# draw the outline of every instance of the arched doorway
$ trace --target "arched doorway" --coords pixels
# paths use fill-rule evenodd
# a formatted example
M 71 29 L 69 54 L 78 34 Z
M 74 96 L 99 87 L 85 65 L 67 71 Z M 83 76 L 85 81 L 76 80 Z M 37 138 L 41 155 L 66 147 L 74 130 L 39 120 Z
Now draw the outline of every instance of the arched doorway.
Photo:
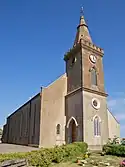
M 72 131 L 71 134 L 72 132 L 72 143 L 75 142 L 76 142 L 76 125 L 74 120 L 72 119 L 71 123 L 70 123 Z
M 78 124 L 75 118 L 73 117 L 71 117 L 68 122 L 67 125 L 68 130 L 67 128 L 68 135 L 67 133 L 68 137 L 68 143 L 72 143 L 77 141 L 77 130 Z

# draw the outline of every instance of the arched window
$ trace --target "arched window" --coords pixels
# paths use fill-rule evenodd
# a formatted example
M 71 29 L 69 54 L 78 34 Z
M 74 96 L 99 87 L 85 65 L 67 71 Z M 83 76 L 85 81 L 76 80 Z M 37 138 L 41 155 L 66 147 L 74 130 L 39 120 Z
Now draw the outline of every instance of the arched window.
M 100 122 L 101 122 L 98 116 L 97 115 L 94 119 L 94 135 L 96 136 L 100 136 L 101 134 Z
M 57 124 L 56 129 L 56 134 L 60 134 L 60 126 L 61 128 L 60 124 Z
M 97 69 L 93 68 L 91 70 L 91 81 L 92 85 L 96 85 L 97 87 L 97 75 L 96 70 Z

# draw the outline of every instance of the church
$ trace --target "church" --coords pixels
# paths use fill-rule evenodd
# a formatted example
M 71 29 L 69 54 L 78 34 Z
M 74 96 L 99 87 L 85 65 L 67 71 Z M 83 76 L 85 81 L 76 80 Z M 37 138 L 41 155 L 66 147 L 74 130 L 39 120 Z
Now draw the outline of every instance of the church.
M 74 142 L 79 141 L 83 141 L 87 143 L 90 149 L 101 149 L 103 144 L 107 143 L 108 138 L 112 138 L 115 136 L 120 137 L 120 125 L 118 122 L 109 110 L 107 106 L 107 97 L 108 95 L 105 91 L 104 79 L 103 62 L 104 51 L 93 42 L 88 29 L 88 26 L 85 21 L 83 14 L 82 14 L 78 25 L 75 39 L 72 48 L 66 52 L 64 56 L 65 68 L 65 73 L 52 83 L 46 87 L 41 87 L 40 92 L 31 99 L 24 104 L 14 112 L 8 117 L 4 126 L 2 140 L 3 143 L 9 143 L 25 145 L 36 147 L 52 147 L 55 145 L 60 145 Z

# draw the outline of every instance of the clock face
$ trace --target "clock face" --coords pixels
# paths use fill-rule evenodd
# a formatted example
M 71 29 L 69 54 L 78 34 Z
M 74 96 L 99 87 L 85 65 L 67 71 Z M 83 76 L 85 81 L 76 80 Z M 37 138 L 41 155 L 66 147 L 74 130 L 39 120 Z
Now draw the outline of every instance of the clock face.
M 90 59 L 92 63 L 96 63 L 97 58 L 95 57 L 97 56 L 91 55 L 90 54 Z

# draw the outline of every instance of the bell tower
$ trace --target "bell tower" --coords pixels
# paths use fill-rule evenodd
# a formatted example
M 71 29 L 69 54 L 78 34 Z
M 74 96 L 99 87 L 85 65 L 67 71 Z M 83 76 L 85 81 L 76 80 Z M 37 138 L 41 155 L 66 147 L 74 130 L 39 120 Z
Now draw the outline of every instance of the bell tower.
M 66 141 L 68 142 L 79 141 L 83 141 L 87 142 L 90 148 L 96 149 L 101 148 L 102 145 L 107 142 L 109 134 L 108 133 L 108 122 L 107 107 L 107 103 L 106 99 L 107 95 L 105 92 L 104 83 L 103 58 L 104 50 L 94 44 L 93 43 L 88 29 L 88 25 L 86 23 L 82 12 L 76 34 L 75 40 L 72 48 L 65 54 L 64 59 L 66 63 L 67 85 L 66 108 L 66 117 L 67 121 L 66 134 Z

